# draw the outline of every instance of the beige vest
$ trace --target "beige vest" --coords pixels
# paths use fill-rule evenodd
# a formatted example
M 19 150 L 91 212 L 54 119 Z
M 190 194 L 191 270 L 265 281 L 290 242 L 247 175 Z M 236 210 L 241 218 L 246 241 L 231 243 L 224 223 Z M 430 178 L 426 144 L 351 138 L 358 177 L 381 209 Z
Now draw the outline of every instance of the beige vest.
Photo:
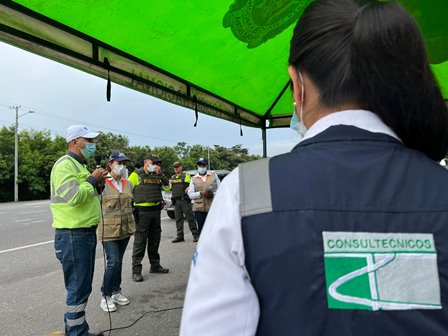
M 102 194 L 102 210 L 104 225 L 104 238 L 103 235 L 103 222 L 100 222 L 98 226 L 98 239 L 101 241 L 107 241 L 124 239 L 134 234 L 136 230 L 135 223 L 132 211 L 132 204 L 133 200 L 132 191 L 132 183 L 125 179 L 121 180 L 123 184 L 121 193 L 118 191 L 110 180 L 106 180 L 105 187 Z
M 196 192 L 206 190 L 216 191 L 217 186 L 216 177 L 216 173 L 212 172 L 211 175 L 207 175 L 206 182 L 203 181 L 202 178 L 196 176 L 192 177 L 193 181 L 194 188 Z M 213 199 L 214 198 L 206 198 L 202 197 L 194 200 L 193 211 L 202 212 L 209 212 Z

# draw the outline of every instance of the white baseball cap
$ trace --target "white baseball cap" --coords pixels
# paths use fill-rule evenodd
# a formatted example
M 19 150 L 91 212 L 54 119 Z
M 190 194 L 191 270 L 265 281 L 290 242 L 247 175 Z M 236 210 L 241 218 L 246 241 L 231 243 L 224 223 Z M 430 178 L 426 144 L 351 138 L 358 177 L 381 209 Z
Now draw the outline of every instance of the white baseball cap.
M 87 128 L 86 126 L 78 125 L 73 125 L 68 127 L 66 131 L 66 135 L 65 135 L 67 143 L 73 140 L 74 139 L 82 137 L 82 138 L 93 139 L 97 140 L 99 138 L 100 134 L 101 133 L 95 132 L 90 132 Z

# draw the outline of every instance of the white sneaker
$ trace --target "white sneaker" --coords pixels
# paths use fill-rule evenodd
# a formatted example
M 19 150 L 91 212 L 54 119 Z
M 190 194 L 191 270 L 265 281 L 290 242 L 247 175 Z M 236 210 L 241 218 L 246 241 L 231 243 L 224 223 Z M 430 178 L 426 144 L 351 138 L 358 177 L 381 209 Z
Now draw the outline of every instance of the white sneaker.
M 108 297 L 102 297 L 101 301 L 100 306 L 105 312 L 113 312 L 117 310 L 117 308 L 111 298 L 111 297 L 106 296 Z
M 127 305 L 129 304 L 129 300 L 121 293 L 115 293 L 117 294 L 113 294 L 111 298 L 112 298 L 113 302 L 119 305 Z

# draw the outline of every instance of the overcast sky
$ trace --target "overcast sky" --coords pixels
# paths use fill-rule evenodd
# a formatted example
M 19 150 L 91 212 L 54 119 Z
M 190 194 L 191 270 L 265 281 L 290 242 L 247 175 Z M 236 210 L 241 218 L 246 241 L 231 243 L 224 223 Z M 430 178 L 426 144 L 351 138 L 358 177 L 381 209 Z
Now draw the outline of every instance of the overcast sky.
M 106 81 L 102 79 L 44 58 L 4 43 L 0 42 L 0 127 L 14 125 L 16 112 L 9 107 L 21 104 L 20 115 L 31 109 L 36 112 L 19 118 L 19 130 L 26 129 L 49 130 L 53 136 L 57 134 L 64 135 L 66 128 L 72 124 L 86 125 L 89 129 L 125 135 L 129 138 L 130 145 L 173 146 L 177 143 L 183 141 L 190 145 L 199 144 L 207 146 L 219 145 L 229 147 L 240 144 L 249 150 L 251 154 L 262 154 L 261 130 L 243 126 L 244 137 L 239 135 L 239 125 L 199 113 L 198 127 L 193 127 L 195 119 L 193 110 L 186 109 L 112 83 L 112 102 L 107 102 L 105 97 Z M 268 157 L 290 151 L 298 140 L 296 133 L 288 128 L 267 130 L 268 146 Z

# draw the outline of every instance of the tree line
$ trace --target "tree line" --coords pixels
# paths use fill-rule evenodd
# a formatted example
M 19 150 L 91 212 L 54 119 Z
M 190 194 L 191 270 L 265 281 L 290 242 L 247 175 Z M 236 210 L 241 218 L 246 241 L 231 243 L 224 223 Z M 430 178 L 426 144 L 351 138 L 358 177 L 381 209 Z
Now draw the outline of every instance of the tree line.
M 182 161 L 185 170 L 196 169 L 196 162 L 199 157 L 210 157 L 211 169 L 225 169 L 232 170 L 240 163 L 260 159 L 259 155 L 250 155 L 247 149 L 238 144 L 229 148 L 218 145 L 209 148 L 200 144 L 190 145 L 184 142 L 179 142 L 174 147 L 166 146 L 155 147 L 145 146 L 129 146 L 129 140 L 126 136 L 109 133 L 103 133 L 97 144 L 97 154 L 101 157 L 102 165 L 105 166 L 112 151 L 121 151 L 131 160 L 128 166 L 130 173 L 136 167 L 140 167 L 147 153 L 157 154 L 162 159 L 162 169 L 165 175 L 169 176 L 173 173 L 172 164 L 176 161 Z M 67 144 L 64 137 L 60 136 L 52 138 L 49 131 L 39 131 L 31 129 L 19 131 L 18 160 L 19 169 L 18 171 L 19 201 L 29 200 L 48 199 L 50 195 L 50 187 L 49 183 L 52 166 L 57 159 L 67 152 Z M 14 126 L 4 127 L 0 131 L 0 172 L 0 202 L 14 201 L 14 138 L 15 130 Z M 95 163 L 90 159 L 89 166 L 90 171 L 95 169 Z

